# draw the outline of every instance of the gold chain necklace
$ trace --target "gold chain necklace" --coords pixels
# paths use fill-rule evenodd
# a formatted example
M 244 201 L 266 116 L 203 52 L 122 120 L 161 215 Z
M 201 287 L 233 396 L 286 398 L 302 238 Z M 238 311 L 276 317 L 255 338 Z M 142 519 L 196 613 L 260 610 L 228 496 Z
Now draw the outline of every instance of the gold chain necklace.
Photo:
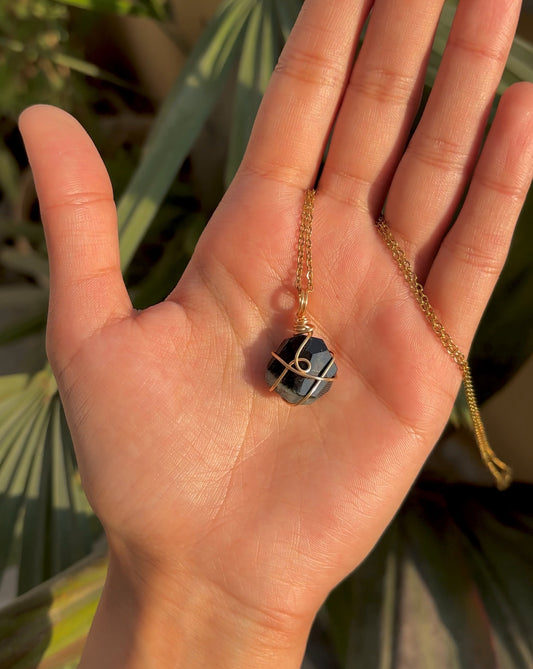
M 425 317 L 447 352 L 452 358 L 461 371 L 467 404 L 472 421 L 476 442 L 483 461 L 495 479 L 497 486 L 501 491 L 510 485 L 512 478 L 512 472 L 509 466 L 496 456 L 488 441 L 477 402 L 470 367 L 467 359 L 459 349 L 437 316 L 426 295 L 423 288 L 402 249 L 394 238 L 382 214 L 376 222 L 376 226 L 411 290 Z
M 313 327 L 308 321 L 306 314 L 309 295 L 313 290 L 313 270 L 311 237 L 316 190 L 306 190 L 299 231 L 296 279 L 296 287 L 298 295 L 298 306 L 295 324 L 295 335 L 283 341 L 273 354 L 265 375 L 271 389 L 275 391 L 286 401 L 294 405 L 310 404 L 328 392 L 337 372 L 334 356 L 328 349 L 323 340 L 313 337 Z M 384 216 L 380 216 L 376 223 L 376 227 L 398 266 L 430 326 L 461 371 L 467 403 L 478 447 L 483 461 L 495 479 L 497 487 L 502 490 L 508 487 L 512 479 L 511 468 L 497 457 L 489 444 L 476 399 L 469 363 L 445 328 L 433 309 L 425 292 L 402 249 L 394 238 Z
M 265 375 L 271 391 L 275 391 L 287 402 L 294 405 L 307 405 L 315 401 L 329 391 L 337 372 L 334 355 L 328 349 L 324 341 L 313 336 L 313 327 L 309 322 L 306 315 L 309 295 L 313 289 L 313 272 L 311 238 L 313 218 L 313 210 L 316 191 L 307 189 L 301 216 L 298 245 L 296 284 L 298 296 L 298 306 L 295 323 L 295 335 L 284 340 L 273 354 Z

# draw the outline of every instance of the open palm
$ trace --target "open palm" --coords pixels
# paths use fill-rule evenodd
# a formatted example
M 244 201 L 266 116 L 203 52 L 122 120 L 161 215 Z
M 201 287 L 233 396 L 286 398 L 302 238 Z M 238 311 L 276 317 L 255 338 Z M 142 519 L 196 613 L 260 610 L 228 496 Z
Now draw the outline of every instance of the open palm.
M 120 274 L 115 210 L 107 174 L 89 138 L 69 115 L 48 107 L 31 108 L 20 120 L 38 189 L 51 264 L 51 301 L 48 338 L 50 355 L 73 436 L 84 487 L 107 532 L 112 553 L 166 575 L 182 573 L 224 591 L 249 610 L 274 619 L 310 618 L 331 588 L 364 558 L 394 513 L 446 423 L 461 375 L 428 325 L 373 224 L 386 202 L 386 217 L 424 284 L 431 302 L 460 348 L 466 352 L 502 264 L 531 176 L 533 91 L 529 85 L 517 85 L 506 92 L 479 161 L 478 154 L 490 105 L 515 31 L 519 1 L 477 0 L 461 3 L 435 87 L 414 136 L 407 142 L 423 86 L 425 64 L 442 3 L 438 0 L 400 2 L 360 0 L 307 0 L 262 105 L 243 165 L 207 228 L 182 279 L 167 300 L 140 313 L 133 310 Z M 318 188 L 313 245 L 316 288 L 308 308 L 317 333 L 335 353 L 339 373 L 329 394 L 310 407 L 291 407 L 269 391 L 263 376 L 271 352 L 287 336 L 295 313 L 295 252 L 304 190 L 313 185 L 334 122 L 334 132 Z M 362 50 L 352 68 L 358 37 L 373 4 L 372 15 Z M 470 186 L 455 226 L 448 228 L 469 182 Z

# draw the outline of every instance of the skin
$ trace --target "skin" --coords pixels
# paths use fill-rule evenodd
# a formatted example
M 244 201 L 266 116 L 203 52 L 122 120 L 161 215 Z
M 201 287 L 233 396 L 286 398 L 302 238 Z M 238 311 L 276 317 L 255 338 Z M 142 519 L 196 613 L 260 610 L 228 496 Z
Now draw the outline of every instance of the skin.
M 533 171 L 533 86 L 516 84 L 503 95 L 493 126 L 479 154 L 488 111 L 515 32 L 520 5 L 516 0 L 462 0 L 430 101 L 410 143 L 408 135 L 421 95 L 426 60 L 442 4 L 441 0 L 307 0 L 266 93 L 242 166 L 208 226 L 182 279 L 166 300 L 140 313 L 133 309 L 120 273 L 115 207 L 108 175 L 90 139 L 72 116 L 43 105 L 27 109 L 19 120 L 38 190 L 50 259 L 51 285 L 48 350 L 72 432 L 84 488 L 107 533 L 110 550 L 109 576 L 80 667 L 111 667 L 300 667 L 312 618 L 331 589 L 364 559 L 395 513 L 445 425 L 460 382 L 460 373 L 425 321 L 373 224 L 386 200 L 386 218 L 414 266 L 437 313 L 465 354 L 502 266 Z M 267 391 L 263 376 L 271 352 L 288 333 L 295 310 L 295 249 L 304 190 L 314 184 L 322 155 L 335 121 L 333 139 L 318 188 L 313 239 L 315 286 L 308 312 L 317 332 L 335 353 L 340 374 L 328 395 L 310 407 L 291 407 Z M 372 5 L 372 15 L 362 50 L 352 68 L 358 36 Z M 454 226 L 447 232 L 468 183 L 468 192 Z

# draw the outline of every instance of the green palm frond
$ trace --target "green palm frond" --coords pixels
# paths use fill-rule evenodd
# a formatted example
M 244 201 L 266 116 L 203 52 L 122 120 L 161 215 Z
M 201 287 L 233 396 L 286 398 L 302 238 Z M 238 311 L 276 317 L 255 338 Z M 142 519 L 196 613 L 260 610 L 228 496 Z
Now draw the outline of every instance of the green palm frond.
M 13 342 L 36 332 L 43 333 L 48 307 L 48 290 L 28 283 L 19 283 L 0 287 L 0 309 L 5 316 L 3 326 L 0 332 L 0 346 Z
M 271 0 L 256 4 L 248 21 L 237 74 L 236 90 L 234 98 L 232 121 L 225 178 L 227 187 L 233 178 L 242 159 L 259 106 L 282 48 L 284 37 L 278 13 L 279 9 L 277 4 Z M 296 17 L 297 11 L 291 17 L 289 7 L 284 11 L 285 25 Z
M 118 211 L 122 266 L 126 269 L 146 233 L 177 174 L 220 96 L 236 61 L 242 44 L 242 39 L 249 16 L 257 3 L 252 0 L 229 0 L 223 4 L 197 43 L 173 88 L 162 106 L 146 144 L 143 157 L 118 205 Z
M 18 591 L 23 592 L 62 570 L 88 553 L 99 530 L 98 526 L 82 492 L 68 430 L 64 419 L 55 381 L 48 368 L 33 376 L 25 374 L 0 377 L 0 574 L 10 565 L 18 565 Z
M 53 0 L 58 3 L 82 9 L 125 16 L 144 16 L 161 20 L 165 19 L 167 15 L 167 0 Z
M 425 484 L 414 490 L 376 548 L 359 569 L 330 596 L 326 608 L 329 625 L 343 669 L 370 667 L 380 669 L 533 669 L 533 604 L 530 585 L 533 581 L 533 510 L 531 486 L 517 485 L 506 493 L 467 486 L 439 486 Z
M 74 669 L 78 665 L 80 654 L 101 594 L 107 568 L 107 561 L 102 551 L 97 549 L 94 553 L 55 578 L 40 585 L 0 609 L 0 669 L 34 669 L 39 666 L 48 669 Z

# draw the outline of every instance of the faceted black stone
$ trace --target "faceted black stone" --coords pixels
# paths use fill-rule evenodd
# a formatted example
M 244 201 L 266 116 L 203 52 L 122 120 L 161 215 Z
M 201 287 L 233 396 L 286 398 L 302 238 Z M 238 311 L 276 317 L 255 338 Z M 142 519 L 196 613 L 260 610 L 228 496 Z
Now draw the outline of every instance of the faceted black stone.
M 298 374 L 297 370 L 288 369 L 273 356 L 268 365 L 265 377 L 271 389 L 282 375 L 284 376 L 274 389 L 284 400 L 292 404 L 310 404 L 328 392 L 333 382 L 310 379 Z M 333 355 L 328 349 L 324 341 L 311 336 L 298 356 L 300 360 L 305 359 L 299 365 L 308 373 L 313 376 L 333 379 L 336 375 L 337 367 L 334 361 L 328 369 L 333 359 Z M 283 360 L 289 364 L 294 361 L 296 353 L 307 335 L 301 334 L 284 340 L 276 350 L 276 354 Z M 302 401 L 310 393 L 308 398 Z M 307 369 L 309 363 L 311 368 Z

